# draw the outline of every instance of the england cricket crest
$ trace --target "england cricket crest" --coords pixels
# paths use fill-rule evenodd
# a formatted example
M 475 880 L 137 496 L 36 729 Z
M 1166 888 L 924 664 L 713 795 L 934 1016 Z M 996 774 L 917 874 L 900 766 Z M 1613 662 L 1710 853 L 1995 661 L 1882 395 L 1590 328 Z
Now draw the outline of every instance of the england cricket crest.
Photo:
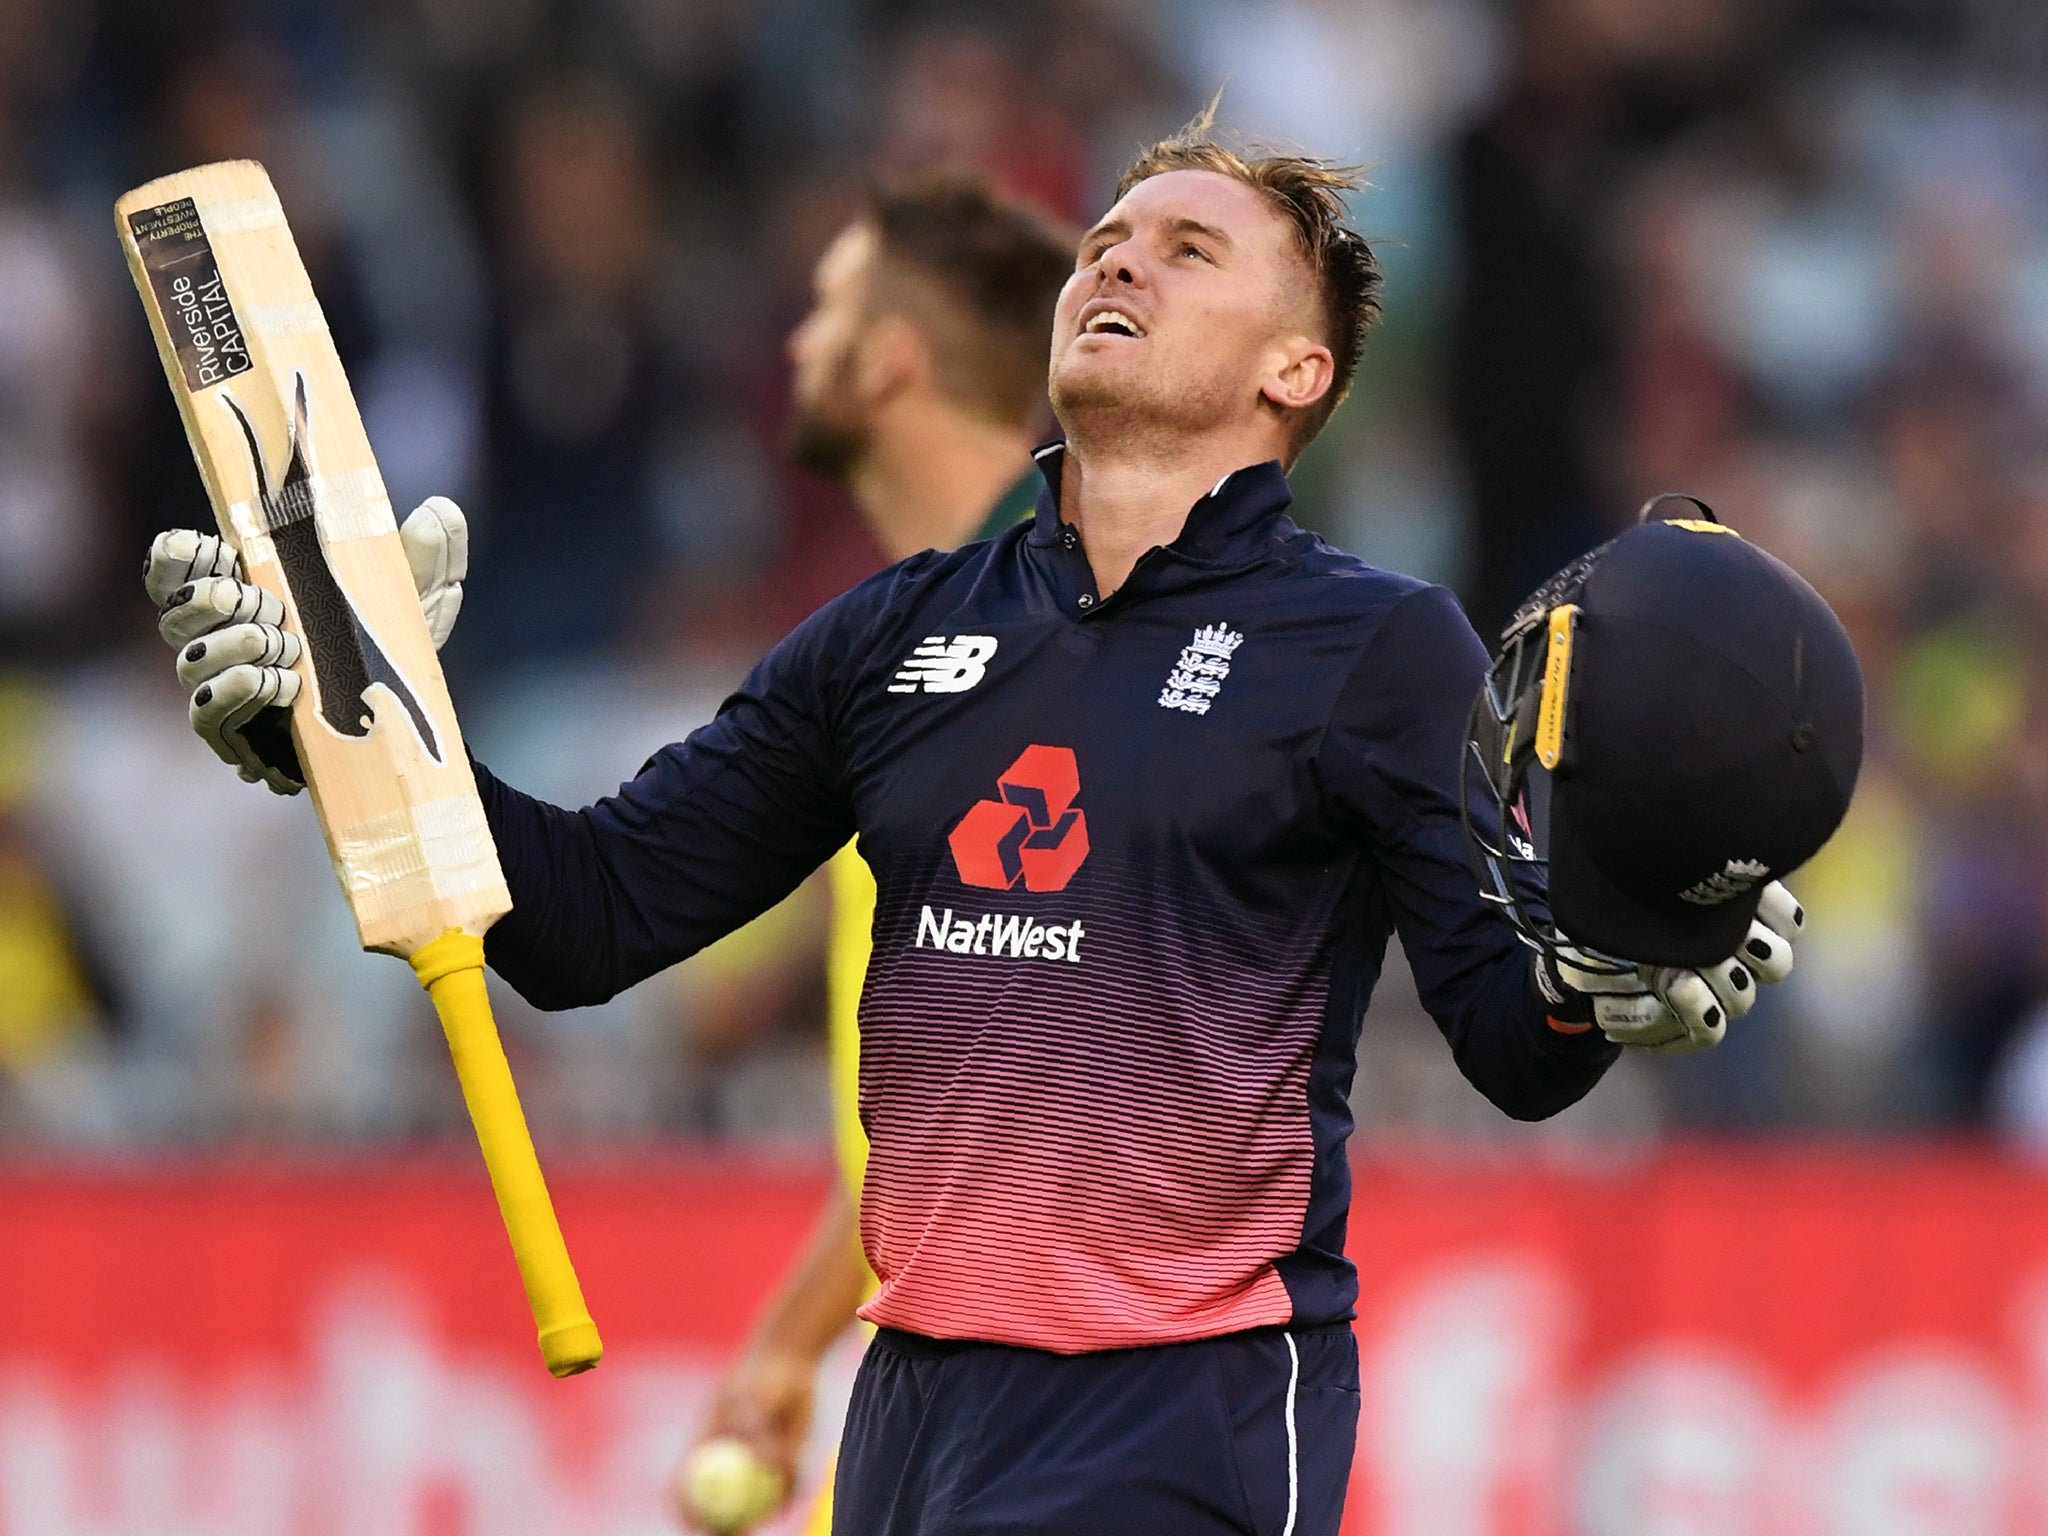
M 309 458 L 309 404 L 305 374 L 295 372 L 290 433 L 284 472 L 273 489 L 253 423 L 227 388 L 219 398 L 236 419 L 246 440 L 265 532 L 274 547 L 304 638 L 320 720 L 340 736 L 366 738 L 377 723 L 369 690 L 381 685 L 403 706 L 424 749 L 437 765 L 444 761 L 434 728 L 414 691 L 369 630 L 334 574 L 315 522 L 317 486 Z
M 1200 715 L 1210 710 L 1230 672 L 1231 659 L 1244 641 L 1244 635 L 1221 623 L 1197 629 L 1168 676 L 1157 701 L 1162 708 Z

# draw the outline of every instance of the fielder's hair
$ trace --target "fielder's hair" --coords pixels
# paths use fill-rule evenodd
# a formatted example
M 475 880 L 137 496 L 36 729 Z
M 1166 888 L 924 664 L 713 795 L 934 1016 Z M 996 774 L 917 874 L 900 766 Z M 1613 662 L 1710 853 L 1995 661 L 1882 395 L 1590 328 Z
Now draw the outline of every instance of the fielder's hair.
M 1035 427 L 1044 409 L 1048 346 L 1056 298 L 1073 268 L 1074 234 L 1032 206 L 998 194 L 984 175 L 960 168 L 927 169 L 877 186 L 871 191 L 865 216 L 877 235 L 879 254 L 871 303 L 877 308 L 905 313 L 920 328 L 932 350 L 939 386 L 949 397 L 1005 423 Z
M 1325 345 L 1329 345 L 1334 363 L 1332 388 L 1314 405 L 1304 410 L 1292 444 L 1296 456 L 1320 431 L 1351 388 L 1368 332 L 1381 314 L 1382 271 L 1370 243 L 1348 224 L 1347 194 L 1365 187 L 1363 169 L 1308 157 L 1255 149 L 1246 154 L 1220 143 L 1213 132 L 1221 91 L 1205 110 L 1176 133 L 1144 150 L 1125 170 L 1116 189 L 1118 199 L 1143 180 L 1177 170 L 1203 170 L 1231 178 L 1258 190 L 1294 229 L 1298 249 L 1319 286 Z

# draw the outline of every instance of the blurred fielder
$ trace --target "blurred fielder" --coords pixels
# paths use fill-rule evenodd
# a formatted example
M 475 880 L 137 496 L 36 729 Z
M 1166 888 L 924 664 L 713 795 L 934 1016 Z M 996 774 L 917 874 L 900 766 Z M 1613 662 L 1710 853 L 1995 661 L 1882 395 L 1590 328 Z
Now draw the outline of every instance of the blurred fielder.
M 1029 454 L 1045 408 L 1045 341 L 1056 299 L 1072 264 L 1072 236 L 1021 205 L 999 199 L 977 178 L 935 172 L 884 187 L 828 248 L 815 269 L 813 307 L 789 340 L 795 412 L 792 449 L 797 460 L 846 484 L 891 560 L 996 536 L 1031 514 L 1041 482 Z M 846 1182 L 835 1190 L 797 1266 L 765 1308 L 738 1363 L 721 1388 L 702 1439 L 738 1436 L 791 1488 L 812 1413 L 818 1367 L 874 1285 L 860 1246 L 854 1211 L 868 1154 L 858 1115 L 858 1008 L 868 957 L 876 885 L 852 843 L 830 861 L 832 912 L 828 980 L 835 1137 Z M 816 1532 L 830 1531 L 829 1488 L 812 1520 Z M 685 1482 L 682 1513 L 691 1521 Z
M 1212 141 L 1206 116 L 1132 165 L 1115 204 L 1083 239 L 1054 319 L 1049 392 L 1066 439 L 1037 457 L 1043 482 L 1032 521 L 983 543 L 913 555 L 827 605 L 776 647 L 709 725 L 657 753 L 617 795 L 572 813 L 477 773 L 516 908 L 490 931 L 491 964 L 540 1007 L 591 1004 L 672 964 L 770 906 L 855 835 L 878 888 L 860 1023 L 860 1118 L 871 1146 L 858 1207 L 863 1251 L 880 1284 L 860 1313 L 878 1328 L 856 1381 L 838 1464 L 833 1529 L 845 1536 L 1330 1536 L 1338 1529 L 1357 1421 L 1356 1275 L 1346 1256 L 1348 1095 L 1360 1018 L 1394 932 L 1463 1073 L 1509 1115 L 1549 1116 L 1587 1093 L 1626 1043 L 1661 1049 L 1706 1046 L 1789 966 L 1799 911 L 1764 859 L 1732 859 L 1661 904 L 1681 917 L 1689 901 L 1740 932 L 1715 963 L 1623 965 L 1564 946 L 1531 947 L 1467 862 L 1458 769 L 1490 659 L 1449 593 L 1344 556 L 1289 520 L 1286 472 L 1346 392 L 1379 297 L 1371 248 L 1344 222 L 1349 176 L 1312 159 L 1242 156 Z M 1772 708 L 1703 715 L 1749 738 L 1785 734 Z

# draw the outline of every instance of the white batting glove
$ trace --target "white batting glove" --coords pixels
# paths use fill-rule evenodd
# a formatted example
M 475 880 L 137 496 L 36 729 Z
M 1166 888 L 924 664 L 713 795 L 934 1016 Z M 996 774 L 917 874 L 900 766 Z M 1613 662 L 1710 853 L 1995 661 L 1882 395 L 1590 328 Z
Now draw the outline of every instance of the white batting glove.
M 302 680 L 290 669 L 300 654 L 299 638 L 283 629 L 284 607 L 274 595 L 242 580 L 236 552 L 216 535 L 174 529 L 158 536 L 150 548 L 144 575 L 146 591 L 160 609 L 159 634 L 178 651 L 177 671 L 190 696 L 188 715 L 194 732 L 247 782 L 263 782 L 277 794 L 297 794 L 304 786 L 282 713 L 297 698 Z M 281 713 L 264 716 L 274 705 Z
M 436 650 L 443 648 L 459 614 L 468 564 L 468 534 L 466 516 L 451 499 L 433 495 L 416 507 L 399 527 L 399 532 L 427 625 Z
M 1772 881 L 1762 893 L 1758 913 L 1738 954 L 1715 966 L 1697 968 L 1616 965 L 1568 945 L 1556 952 L 1555 967 L 1538 966 L 1538 978 L 1547 996 L 1559 987 L 1582 995 L 1591 1005 L 1592 1021 L 1608 1039 L 1621 1045 L 1669 1054 L 1687 1054 L 1720 1044 L 1729 1022 L 1746 1014 L 1755 1005 L 1758 985 L 1780 982 L 1794 970 L 1794 941 L 1805 925 L 1804 907 L 1781 882 Z
M 160 609 L 159 632 L 178 652 L 179 681 L 190 691 L 189 717 L 195 732 L 247 782 L 262 782 L 278 794 L 298 794 L 303 781 L 285 712 L 298 696 L 302 681 L 293 669 L 302 652 L 299 638 L 284 627 L 284 607 L 274 595 L 241 579 L 237 553 L 216 535 L 173 529 L 154 540 L 145 567 L 145 588 Z M 398 531 L 436 650 L 446 641 L 459 611 L 468 560 L 467 520 L 452 500 L 433 496 L 414 509 Z

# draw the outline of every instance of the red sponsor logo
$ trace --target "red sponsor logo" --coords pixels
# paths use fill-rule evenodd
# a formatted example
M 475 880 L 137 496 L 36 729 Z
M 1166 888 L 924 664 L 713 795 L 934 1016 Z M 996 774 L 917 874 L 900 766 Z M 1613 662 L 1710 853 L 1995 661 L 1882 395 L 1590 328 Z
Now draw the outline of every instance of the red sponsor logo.
M 1075 752 L 1065 747 L 1031 745 L 999 777 L 1000 799 L 978 801 L 949 834 L 948 840 L 960 878 L 967 885 L 1006 890 L 1021 883 L 1033 893 L 1063 890 L 1089 853 L 1085 813 L 1071 805 L 1080 790 Z

